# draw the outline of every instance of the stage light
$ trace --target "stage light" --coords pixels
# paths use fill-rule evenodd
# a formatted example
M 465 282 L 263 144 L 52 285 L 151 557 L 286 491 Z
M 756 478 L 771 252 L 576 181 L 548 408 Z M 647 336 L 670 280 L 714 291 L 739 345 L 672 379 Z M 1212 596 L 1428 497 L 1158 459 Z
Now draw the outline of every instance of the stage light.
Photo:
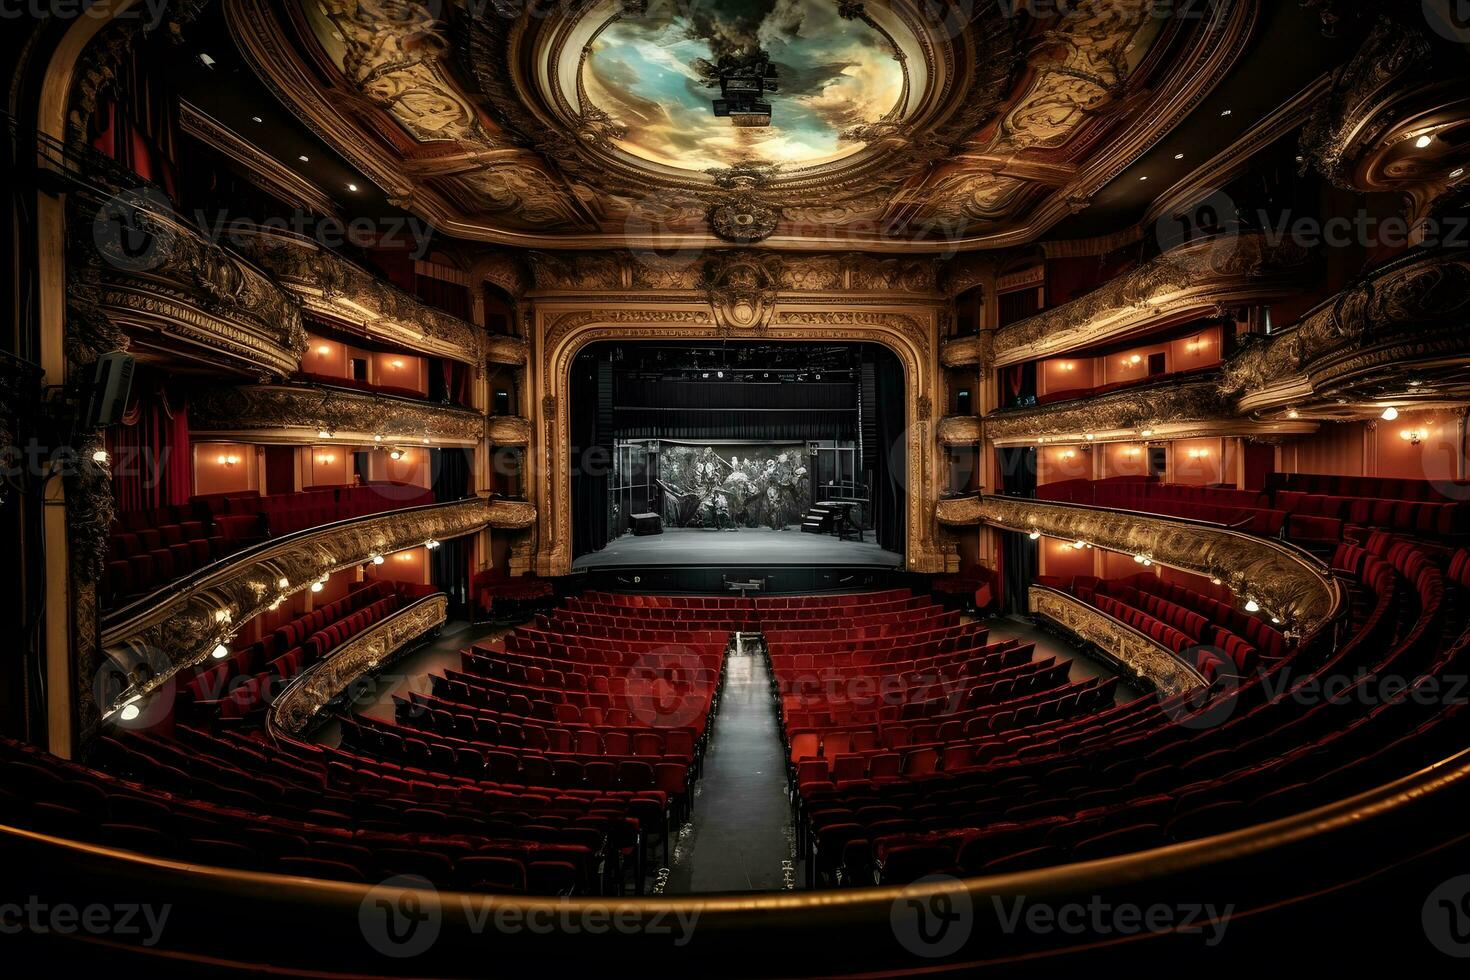
M 1395 421 L 1399 416 L 1399 412 L 1394 406 L 1390 406 L 1385 408 L 1381 415 L 1381 419 L 1385 421 Z
M 223 659 L 229 656 L 229 649 L 225 644 L 221 643 L 216 645 L 212 652 L 212 657 L 215 659 Z
M 314 593 L 320 593 L 323 589 L 323 584 L 319 581 L 311 583 L 310 591 Z
M 1039 539 L 1041 537 L 1041 533 L 1039 531 L 1033 530 L 1028 536 L 1030 540 L 1034 541 Z
M 436 549 L 440 546 L 440 542 L 431 538 L 425 543 L 425 547 L 430 550 Z
M 380 554 L 374 554 L 371 558 L 372 564 L 377 565 L 383 565 L 385 558 Z
M 401 460 L 405 454 L 403 450 L 395 448 L 389 452 L 390 459 L 396 461 Z

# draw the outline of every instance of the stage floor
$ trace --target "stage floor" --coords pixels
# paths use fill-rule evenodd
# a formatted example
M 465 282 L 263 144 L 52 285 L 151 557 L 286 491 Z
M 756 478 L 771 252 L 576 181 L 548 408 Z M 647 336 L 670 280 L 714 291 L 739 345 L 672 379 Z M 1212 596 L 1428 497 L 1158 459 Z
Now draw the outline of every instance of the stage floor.
M 778 531 L 762 528 L 743 528 L 733 531 L 687 528 L 666 528 L 662 534 L 639 537 L 626 535 L 609 543 L 603 550 L 585 555 L 575 560 L 573 567 L 578 570 L 601 568 L 671 566 L 866 566 L 892 568 L 902 564 L 902 557 L 872 542 L 873 531 L 866 532 L 867 542 L 841 541 L 835 536 L 809 534 L 793 529 Z

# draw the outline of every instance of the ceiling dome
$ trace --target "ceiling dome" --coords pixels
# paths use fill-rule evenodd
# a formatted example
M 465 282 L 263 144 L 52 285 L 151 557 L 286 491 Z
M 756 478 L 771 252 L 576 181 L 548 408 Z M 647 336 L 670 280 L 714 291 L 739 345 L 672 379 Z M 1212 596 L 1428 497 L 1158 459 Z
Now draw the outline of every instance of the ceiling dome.
M 854 154 L 866 145 L 853 130 L 892 118 L 903 110 L 906 85 L 905 70 L 892 36 L 871 18 L 843 18 L 831 0 L 747 0 L 737 3 L 655 1 L 644 10 L 611 16 L 585 46 L 580 84 L 585 103 L 605 112 L 621 135 L 613 141 L 623 151 L 661 165 L 692 170 L 727 167 L 746 162 L 798 167 L 832 162 Z M 759 50 L 778 70 L 779 91 L 768 97 L 774 107 L 770 127 L 742 128 L 712 114 L 710 101 L 720 93 L 700 66 Z

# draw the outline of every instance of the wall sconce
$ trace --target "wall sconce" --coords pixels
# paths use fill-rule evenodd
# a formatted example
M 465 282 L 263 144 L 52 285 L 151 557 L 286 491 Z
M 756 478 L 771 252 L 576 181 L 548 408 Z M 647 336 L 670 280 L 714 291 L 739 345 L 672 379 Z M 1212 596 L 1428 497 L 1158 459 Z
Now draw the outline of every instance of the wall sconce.
M 320 356 L 325 356 L 329 354 L 332 349 L 327 345 L 323 344 L 318 346 L 316 349 L 316 353 Z
M 1059 365 L 1060 369 L 1064 371 L 1070 372 L 1075 370 L 1075 363 L 1067 361 L 1069 362 L 1061 362 Z
M 402 369 L 404 366 L 404 361 L 401 359 L 393 359 L 390 363 L 393 368 L 398 369 Z
M 1209 454 L 1208 449 L 1191 449 L 1188 454 L 1190 459 L 1197 461 L 1203 459 L 1208 458 Z
M 335 455 L 328 453 L 326 454 L 319 454 L 317 458 L 319 463 L 330 464 L 335 461 Z
M 1070 461 L 1076 459 L 1077 453 L 1073 450 L 1068 450 L 1060 453 L 1060 458 L 1065 461 Z
M 414 555 L 408 552 L 404 552 L 394 556 L 398 562 L 406 562 L 414 559 Z
M 217 458 L 217 463 L 223 466 L 232 467 L 238 464 L 239 460 L 238 455 L 232 454 L 220 454 Z
M 1136 366 L 1142 362 L 1142 356 L 1138 354 L 1134 354 L 1129 357 L 1124 358 L 1123 362 L 1125 366 Z
M 1136 447 L 1129 447 L 1122 452 L 1124 456 L 1129 459 L 1137 459 L 1141 454 L 1141 450 Z
M 1399 434 L 1400 438 L 1412 445 L 1417 446 L 1428 437 L 1428 431 L 1423 428 L 1412 428 L 1401 430 Z

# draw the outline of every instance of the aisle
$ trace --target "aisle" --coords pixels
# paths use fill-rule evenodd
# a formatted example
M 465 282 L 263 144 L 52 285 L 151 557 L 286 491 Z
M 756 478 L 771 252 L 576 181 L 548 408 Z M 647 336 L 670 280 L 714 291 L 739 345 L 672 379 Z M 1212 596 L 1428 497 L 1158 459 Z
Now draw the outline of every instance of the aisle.
M 786 864 L 792 853 L 792 831 L 784 768 L 784 752 L 775 715 L 770 677 L 761 657 L 744 653 L 730 654 L 724 690 L 696 796 L 693 821 L 684 830 L 674 850 L 666 893 L 782 890 L 795 880 L 795 869 Z

